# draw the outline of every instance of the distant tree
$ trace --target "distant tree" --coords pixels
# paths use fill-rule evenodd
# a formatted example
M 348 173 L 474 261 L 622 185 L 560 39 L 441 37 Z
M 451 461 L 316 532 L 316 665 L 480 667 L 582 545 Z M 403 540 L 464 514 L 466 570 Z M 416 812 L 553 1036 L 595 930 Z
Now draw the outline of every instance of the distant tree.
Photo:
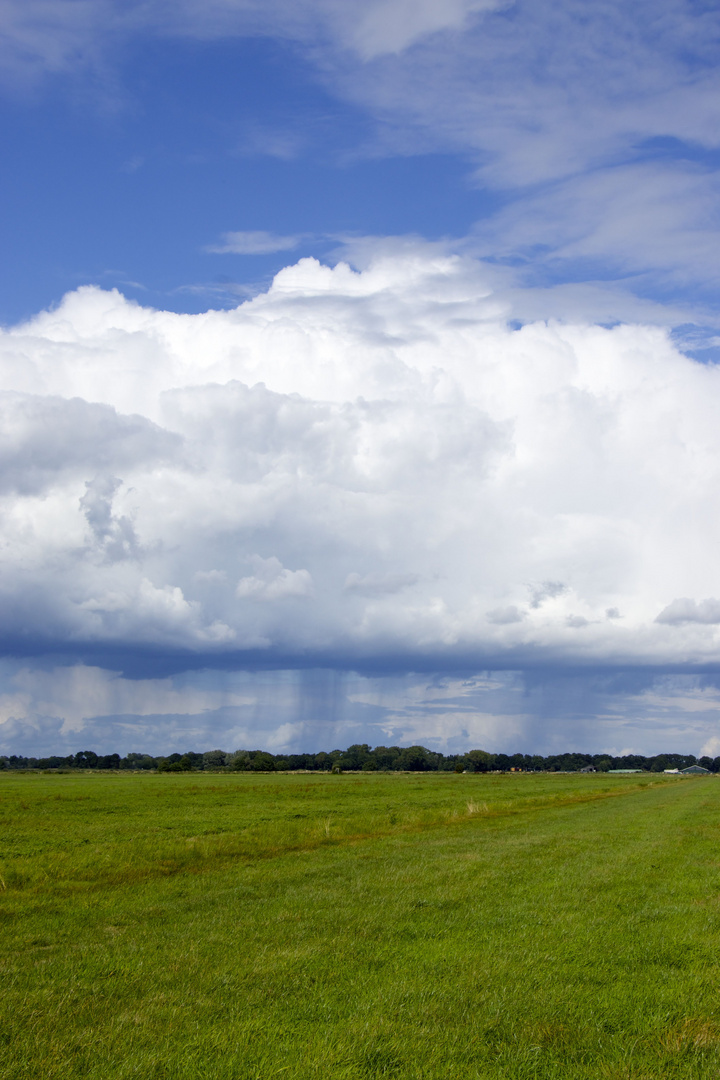
M 402 771 L 429 771 L 437 769 L 437 756 L 423 746 L 412 746 L 401 750 L 401 751 L 396 763 L 396 768 Z
M 621 757 L 613 759 L 614 763 L 612 768 L 622 768 L 639 769 L 643 770 L 649 768 L 649 761 L 644 755 L 625 755 Z
M 396 763 L 401 752 L 398 746 L 386 747 L 381 745 L 375 747 L 372 753 L 372 757 L 375 761 L 379 769 L 391 770 L 396 767 Z
M 465 756 L 465 760 L 473 765 L 474 771 L 481 772 L 489 771 L 492 767 L 494 763 L 494 756 L 487 752 L 480 750 L 470 750 Z
M 72 767 L 74 764 L 74 755 L 62 756 L 54 755 L 39 759 L 29 759 L 34 762 L 36 767 L 43 769 L 53 769 L 67 767 Z
M 120 765 L 120 758 L 119 754 L 115 753 L 98 757 L 96 765 L 97 769 L 119 769 Z
M 338 761 L 342 768 L 348 770 L 359 770 L 370 757 L 370 746 L 367 744 L 353 744 L 342 754 Z
M 124 768 L 135 770 L 148 770 L 157 768 L 157 760 L 149 755 L 134 752 L 128 754 L 124 760 L 120 764 Z
M 183 771 L 181 764 L 180 766 L 181 756 L 179 753 L 173 753 L 166 757 L 159 757 L 157 760 L 157 768 L 158 772 L 178 772 Z
M 226 753 L 220 750 L 206 751 L 202 756 L 203 762 L 203 767 L 206 769 L 214 769 L 224 767 L 226 762 Z
M 453 772 L 457 763 L 460 759 L 459 755 L 446 755 L 438 754 L 438 770 L 441 771 Z
M 658 773 L 667 768 L 684 769 L 698 761 L 694 756 L 676 753 L 660 754 L 649 757 L 631 754 L 613 757 L 607 754 L 587 754 L 573 752 L 551 755 L 497 754 L 475 749 L 462 754 L 444 755 L 421 746 L 399 747 L 378 746 L 373 749 L 367 744 L 353 744 L 345 750 L 277 756 L 261 750 L 239 750 L 232 753 L 216 750 L 199 753 L 192 751 L 157 757 L 134 752 L 121 759 L 118 754 L 99 755 L 88 750 L 65 756 L 55 755 L 39 758 L 16 755 L 0 755 L 0 769 L 48 769 L 73 768 L 118 769 L 155 769 L 176 772 L 198 769 L 227 768 L 238 771 L 269 772 L 279 770 L 352 770 L 453 771 L 477 771 L 521 769 L 528 770 L 575 771 L 591 764 L 600 771 L 612 769 L 645 769 Z M 720 773 L 720 757 L 703 756 L 699 760 L 702 767 Z
M 158 772 L 166 773 L 170 772 L 175 773 L 192 771 L 193 767 L 193 755 L 189 754 L 181 755 L 177 753 L 173 753 L 168 758 L 159 758 L 157 766 Z
M 668 754 L 659 754 L 649 760 L 651 772 L 661 772 L 666 769 L 681 768 L 685 767 L 686 760 L 688 760 L 686 756 L 674 753 Z
M 289 770 L 294 770 L 315 769 L 315 755 L 309 754 L 291 754 L 286 757 Z
M 259 751 L 255 751 L 250 753 L 250 768 L 252 771 L 265 772 L 275 771 L 275 761 L 273 756 L 267 752 Z
M 74 759 L 74 766 L 80 768 L 97 768 L 98 755 L 92 751 L 82 751 L 75 754 Z

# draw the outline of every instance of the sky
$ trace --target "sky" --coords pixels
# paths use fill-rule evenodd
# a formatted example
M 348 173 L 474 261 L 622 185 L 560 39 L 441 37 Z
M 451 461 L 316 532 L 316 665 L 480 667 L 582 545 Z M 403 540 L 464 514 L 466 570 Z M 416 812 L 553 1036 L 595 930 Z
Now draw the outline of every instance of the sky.
M 511 752 L 720 753 L 720 11 L 706 0 L 366 0 L 3 0 L 0 4 L 0 463 L 0 752 L 30 754 L 264 748 L 276 752 L 326 750 L 358 742 Z

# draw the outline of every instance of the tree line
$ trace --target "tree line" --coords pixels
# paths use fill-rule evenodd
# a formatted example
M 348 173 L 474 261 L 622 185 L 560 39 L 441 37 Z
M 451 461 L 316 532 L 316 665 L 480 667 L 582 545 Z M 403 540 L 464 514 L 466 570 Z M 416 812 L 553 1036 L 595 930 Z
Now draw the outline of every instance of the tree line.
M 456 772 L 526 771 L 539 772 L 574 772 L 591 767 L 603 772 L 615 769 L 638 769 L 655 772 L 698 764 L 714 773 L 720 772 L 720 757 L 712 758 L 670 753 L 652 756 L 569 753 L 550 755 L 494 754 L 481 750 L 471 750 L 461 754 L 444 754 L 419 746 L 402 747 L 355 744 L 345 749 L 326 752 L 275 755 L 263 750 L 251 750 L 190 752 L 156 756 L 140 753 L 99 755 L 87 750 L 65 756 L 27 757 L 18 755 L 0 756 L 0 770 L 72 770 L 76 769 L 175 772 L 203 771 L 274 772 L 303 770 L 325 772 L 353 771 Z

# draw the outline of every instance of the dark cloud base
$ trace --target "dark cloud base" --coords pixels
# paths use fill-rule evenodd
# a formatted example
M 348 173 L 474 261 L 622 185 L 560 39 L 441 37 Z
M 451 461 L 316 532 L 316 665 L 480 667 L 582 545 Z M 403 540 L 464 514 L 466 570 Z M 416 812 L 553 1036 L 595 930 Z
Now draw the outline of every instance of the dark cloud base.
M 284 670 L 321 670 L 358 673 L 372 678 L 410 674 L 463 677 L 493 672 L 522 672 L 529 686 L 539 686 L 556 679 L 570 678 L 597 681 L 608 688 L 616 686 L 619 692 L 637 691 L 663 676 L 703 676 L 720 679 L 720 661 L 696 663 L 618 663 L 601 657 L 589 664 L 567 655 L 559 661 L 554 649 L 508 650 L 503 653 L 460 651 L 455 647 L 426 653 L 388 652 L 379 655 L 329 651 L 300 654 L 278 650 L 251 650 L 202 653 L 194 650 L 172 650 L 150 646 L 125 648 L 94 643 L 70 647 L 65 643 L 34 638 L 20 641 L 0 638 L 0 656 L 12 659 L 32 658 L 33 665 L 48 666 L 83 664 L 121 673 L 127 679 L 162 678 L 188 672 L 207 670 L 222 672 L 268 672 Z

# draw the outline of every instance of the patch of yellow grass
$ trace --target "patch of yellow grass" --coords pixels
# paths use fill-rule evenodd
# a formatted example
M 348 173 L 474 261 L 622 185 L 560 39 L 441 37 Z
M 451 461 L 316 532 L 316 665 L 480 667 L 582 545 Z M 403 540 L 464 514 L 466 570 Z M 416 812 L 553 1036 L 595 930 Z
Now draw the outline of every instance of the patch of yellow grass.
M 666 1031 L 660 1038 L 660 1042 L 664 1050 L 671 1053 L 679 1053 L 689 1048 L 704 1049 L 715 1047 L 720 1043 L 720 1032 L 717 1025 L 712 1021 L 701 1018 L 687 1018 L 680 1025 Z

